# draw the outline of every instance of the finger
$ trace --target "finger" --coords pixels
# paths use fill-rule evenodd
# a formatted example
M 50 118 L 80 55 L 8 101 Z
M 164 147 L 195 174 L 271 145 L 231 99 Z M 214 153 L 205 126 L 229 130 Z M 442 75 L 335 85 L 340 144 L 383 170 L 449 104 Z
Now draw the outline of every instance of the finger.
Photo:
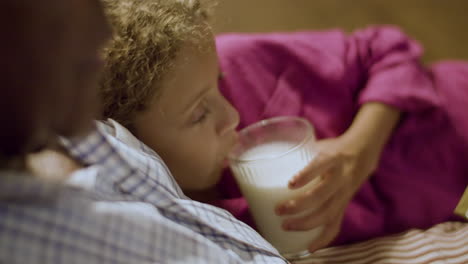
M 331 243 L 337 236 L 338 235 L 341 228 L 342 218 L 343 220 L 343 214 L 339 217 L 334 219 L 334 221 L 329 224 L 325 225 L 320 237 L 316 239 L 309 245 L 308 249 L 311 253 L 317 250 L 325 247 Z
M 283 229 L 290 231 L 303 231 L 310 230 L 331 221 L 331 220 L 337 218 L 335 217 L 341 213 L 341 206 L 337 206 L 337 200 L 340 198 L 334 197 L 331 198 L 319 208 L 303 216 L 293 218 L 289 218 L 284 221 L 282 225 Z
M 330 168 L 335 165 L 343 162 L 343 158 L 342 155 L 332 155 L 321 153 L 319 153 L 308 165 L 290 180 L 288 185 L 290 189 L 295 189 L 300 188 L 319 176 L 322 173 L 326 171 Z
M 341 184 L 345 181 L 341 181 L 343 171 L 341 166 L 337 166 L 331 168 L 323 174 L 324 179 L 308 190 L 305 191 L 301 194 L 293 198 L 278 205 L 276 209 L 277 214 L 280 215 L 296 214 L 312 208 L 318 208 L 322 206 L 332 195 L 337 195 L 337 191 L 341 188 Z
M 309 230 L 318 226 L 328 223 L 337 218 L 337 216 L 343 215 L 349 203 L 352 193 L 348 192 L 345 186 L 336 192 L 340 195 L 334 195 L 325 203 L 318 209 L 307 214 L 299 217 L 293 218 L 289 218 L 284 221 L 282 225 L 285 230 L 297 231 L 302 230 Z

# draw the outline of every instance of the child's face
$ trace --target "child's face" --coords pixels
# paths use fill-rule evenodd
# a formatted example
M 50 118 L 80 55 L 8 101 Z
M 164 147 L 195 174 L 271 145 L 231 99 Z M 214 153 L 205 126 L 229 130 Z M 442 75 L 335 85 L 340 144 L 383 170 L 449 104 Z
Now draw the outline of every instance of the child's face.
M 209 48 L 202 51 L 190 45 L 186 45 L 180 52 L 175 61 L 175 66 L 166 76 L 158 88 L 162 92 L 152 100 L 146 111 L 138 116 L 134 125 L 137 137 L 157 152 L 166 163 L 181 187 L 186 191 L 205 190 L 218 182 L 228 153 L 236 141 L 237 136 L 235 129 L 239 122 L 238 113 L 220 93 L 218 86 L 219 71 L 217 57 L 213 40 L 206 44 Z

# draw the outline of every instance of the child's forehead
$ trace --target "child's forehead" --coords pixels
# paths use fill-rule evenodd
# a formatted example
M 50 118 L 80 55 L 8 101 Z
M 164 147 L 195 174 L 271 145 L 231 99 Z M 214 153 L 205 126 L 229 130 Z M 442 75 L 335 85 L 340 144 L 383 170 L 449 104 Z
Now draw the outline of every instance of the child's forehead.
M 193 46 L 186 45 L 179 52 L 178 57 L 174 60 L 170 69 L 163 77 L 159 84 L 156 84 L 158 91 L 158 96 L 152 103 L 157 103 L 164 107 L 173 109 L 176 112 L 180 112 L 199 97 L 204 94 L 205 91 L 216 87 L 219 73 L 216 52 L 213 46 L 209 49 L 201 50 Z

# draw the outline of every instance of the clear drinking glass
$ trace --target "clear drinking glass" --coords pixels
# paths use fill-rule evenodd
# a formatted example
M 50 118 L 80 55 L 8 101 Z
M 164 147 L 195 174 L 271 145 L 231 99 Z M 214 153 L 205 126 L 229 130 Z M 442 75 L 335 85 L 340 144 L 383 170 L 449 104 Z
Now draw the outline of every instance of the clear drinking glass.
M 309 231 L 284 231 L 281 227 L 283 218 L 276 215 L 273 208 L 280 202 L 293 197 L 316 182 L 313 181 L 301 188 L 293 191 L 288 189 L 288 181 L 308 164 L 315 156 L 314 149 L 315 137 L 312 125 L 307 120 L 296 117 L 277 117 L 258 122 L 241 130 L 239 134 L 239 142 L 229 156 L 230 166 L 243 194 L 246 198 L 257 226 L 262 236 L 278 249 L 283 256 L 291 260 L 304 258 L 310 254 L 307 250 L 308 245 L 321 233 L 322 226 Z

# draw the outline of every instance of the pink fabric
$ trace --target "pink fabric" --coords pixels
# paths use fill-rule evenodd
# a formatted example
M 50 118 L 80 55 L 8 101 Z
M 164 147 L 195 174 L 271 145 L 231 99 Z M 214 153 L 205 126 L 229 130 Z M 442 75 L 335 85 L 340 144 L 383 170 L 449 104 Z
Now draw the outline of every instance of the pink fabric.
M 429 69 L 422 67 L 419 61 L 422 51 L 421 46 L 394 27 L 372 27 L 347 35 L 340 31 L 258 34 L 230 34 L 217 37 L 220 66 L 226 77 L 220 83 L 221 91 L 240 112 L 241 119 L 240 128 L 262 119 L 282 115 L 292 115 L 306 117 L 314 126 L 318 138 L 336 137 L 347 129 L 361 104 L 371 101 L 381 102 L 397 107 L 405 112 L 400 123 L 382 154 L 380 165 L 369 181 L 364 184 L 347 209 L 341 232 L 335 244 L 354 242 L 415 228 L 426 228 L 445 221 L 458 219 L 453 216 L 454 209 L 468 183 L 468 120 L 466 115 L 468 108 L 468 63 L 447 62 L 438 64 Z M 253 225 L 246 201 L 242 197 L 230 173 L 226 172 L 219 186 L 226 198 L 214 203 L 230 211 L 241 220 Z

